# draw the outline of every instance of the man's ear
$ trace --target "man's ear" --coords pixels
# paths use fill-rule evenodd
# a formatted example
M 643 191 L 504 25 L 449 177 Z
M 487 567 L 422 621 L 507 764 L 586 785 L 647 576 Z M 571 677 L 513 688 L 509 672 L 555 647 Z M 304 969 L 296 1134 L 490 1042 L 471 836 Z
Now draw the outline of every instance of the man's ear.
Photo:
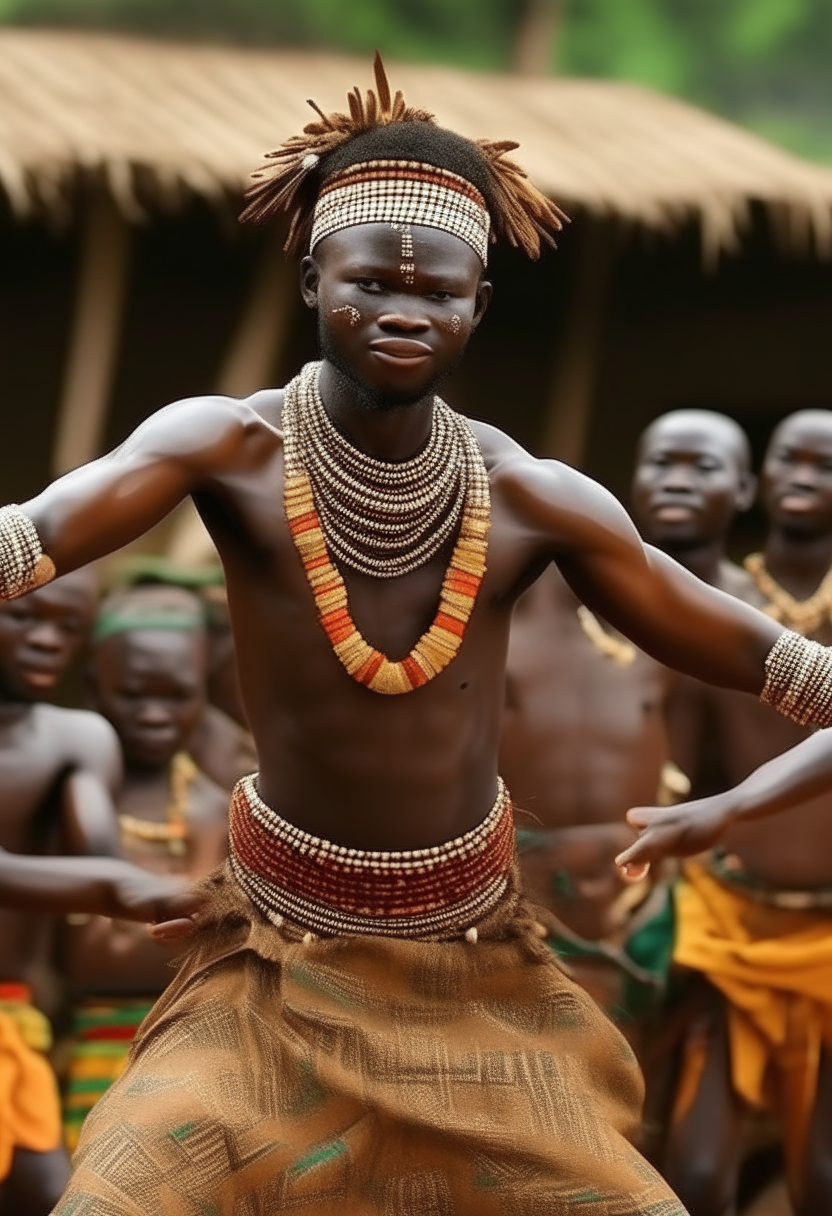
M 737 509 L 740 513 L 749 510 L 753 505 L 757 495 L 758 483 L 757 477 L 748 470 L 742 475 L 736 499 Z
M 476 329 L 484 316 L 491 301 L 493 294 L 493 287 L 490 281 L 482 278 L 477 289 L 475 308 L 472 320 L 472 331 Z
M 307 307 L 313 310 L 318 310 L 318 295 L 320 279 L 320 269 L 313 256 L 305 256 L 302 261 L 300 267 L 300 289 L 303 300 Z

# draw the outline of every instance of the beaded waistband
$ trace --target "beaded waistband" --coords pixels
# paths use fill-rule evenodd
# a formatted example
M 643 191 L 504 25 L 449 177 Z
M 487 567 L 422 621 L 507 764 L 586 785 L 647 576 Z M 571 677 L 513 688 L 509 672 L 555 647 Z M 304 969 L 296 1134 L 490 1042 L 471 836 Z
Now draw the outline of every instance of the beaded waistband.
M 287 822 L 261 800 L 252 775 L 243 778 L 235 787 L 230 806 L 230 861 L 237 881 L 255 905 L 277 926 L 286 920 L 324 935 L 358 934 L 416 938 L 446 939 L 461 936 L 492 909 L 505 892 L 514 852 L 514 829 L 511 802 L 504 784 L 500 780 L 497 798 L 487 817 L 476 828 L 442 845 L 410 851 L 366 851 L 338 845 L 311 835 Z

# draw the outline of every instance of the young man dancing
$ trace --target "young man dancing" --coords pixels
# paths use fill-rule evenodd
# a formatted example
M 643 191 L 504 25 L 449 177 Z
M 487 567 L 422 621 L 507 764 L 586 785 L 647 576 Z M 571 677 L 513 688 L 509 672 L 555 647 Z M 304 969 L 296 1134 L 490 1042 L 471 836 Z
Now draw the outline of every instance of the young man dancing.
M 377 95 L 350 97 L 350 115 L 326 115 L 277 151 L 252 192 L 247 219 L 291 211 L 289 251 L 303 251 L 302 296 L 318 314 L 323 362 L 307 366 L 284 391 L 265 390 L 242 402 L 213 397 L 180 402 L 153 416 L 113 454 L 66 476 L 24 507 L 7 508 L 3 518 L 5 595 L 125 544 L 191 493 L 224 561 L 245 705 L 261 761 L 259 776 L 243 780 L 231 801 L 231 862 L 213 886 L 214 929 L 207 931 L 139 1032 L 131 1064 L 87 1120 L 61 1213 L 302 1212 L 366 1214 L 533 1212 L 679 1216 L 681 1205 L 625 1139 L 636 1127 L 642 1084 L 630 1050 L 589 998 L 562 974 L 516 892 L 511 806 L 496 766 L 510 613 L 515 599 L 553 559 L 587 606 L 663 662 L 818 715 L 831 715 L 830 657 L 741 602 L 704 585 L 663 555 L 647 549 L 613 497 L 573 469 L 535 460 L 493 427 L 468 423 L 434 396 L 441 378 L 457 363 L 491 296 L 483 273 L 491 231 L 535 254 L 561 218 L 505 155 L 511 145 L 465 141 L 392 97 L 379 69 Z

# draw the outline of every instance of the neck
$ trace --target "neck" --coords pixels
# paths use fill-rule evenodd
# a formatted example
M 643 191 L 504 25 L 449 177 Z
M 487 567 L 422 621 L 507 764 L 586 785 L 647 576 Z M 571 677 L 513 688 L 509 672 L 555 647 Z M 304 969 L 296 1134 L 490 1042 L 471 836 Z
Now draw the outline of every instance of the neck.
M 34 708 L 34 703 L 14 699 L 0 689 L 0 727 L 13 725 L 28 716 Z
M 166 761 L 164 764 L 148 766 L 129 762 L 125 765 L 124 776 L 125 784 L 136 788 L 140 787 L 151 789 L 155 786 L 162 786 L 166 789 L 170 779 L 170 761 Z
M 325 360 L 321 369 L 319 387 L 324 407 L 331 420 L 356 448 L 379 460 L 399 462 L 413 458 L 427 442 L 430 436 L 433 417 L 433 392 L 415 402 L 383 408 L 374 408 L 361 393 L 333 364 Z
M 781 528 L 773 527 L 767 537 L 764 552 L 766 566 L 773 578 L 797 598 L 808 598 L 816 589 L 832 565 L 832 533 L 804 536 L 786 532 Z
M 676 546 L 671 544 L 662 546 L 663 550 L 688 570 L 706 583 L 715 584 L 719 581 L 720 568 L 725 559 L 724 539 L 720 536 L 709 540 Z

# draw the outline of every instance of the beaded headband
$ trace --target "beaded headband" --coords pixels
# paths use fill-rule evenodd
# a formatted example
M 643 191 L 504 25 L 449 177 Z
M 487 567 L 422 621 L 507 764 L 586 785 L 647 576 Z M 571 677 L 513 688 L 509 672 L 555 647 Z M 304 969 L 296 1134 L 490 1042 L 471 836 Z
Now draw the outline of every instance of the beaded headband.
M 315 209 L 309 252 L 326 237 L 340 230 L 361 224 L 382 223 L 425 226 L 445 231 L 468 243 L 485 265 L 491 226 L 483 197 L 473 184 L 452 172 L 423 163 L 405 160 L 374 160 L 353 165 L 328 179 L 321 189 Z

